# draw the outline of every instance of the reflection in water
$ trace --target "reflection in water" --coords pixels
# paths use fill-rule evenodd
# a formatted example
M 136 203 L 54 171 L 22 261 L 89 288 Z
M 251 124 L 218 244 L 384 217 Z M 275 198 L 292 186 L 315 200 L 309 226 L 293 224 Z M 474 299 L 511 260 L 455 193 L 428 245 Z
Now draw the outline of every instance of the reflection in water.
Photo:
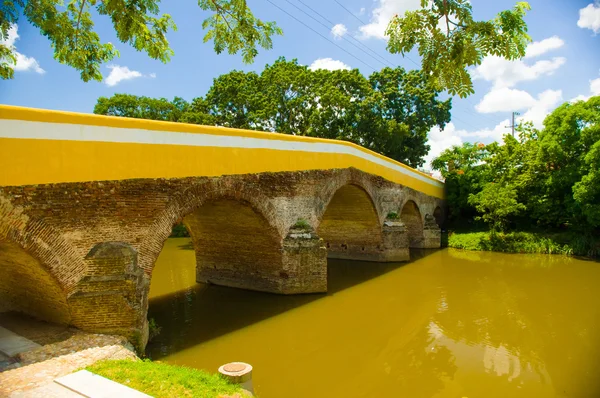
M 149 315 L 162 327 L 162 332 L 148 347 L 148 354 L 154 359 L 215 371 L 219 365 L 237 359 L 254 365 L 255 388 L 260 397 L 367 397 L 390 396 L 433 397 L 600 397 L 596 373 L 600 360 L 600 304 L 594 291 L 600 280 L 600 264 L 557 256 L 499 254 L 445 250 L 415 253 L 417 259 L 408 264 L 384 264 L 336 260 L 329 263 L 329 294 L 281 296 L 195 283 L 195 256 L 187 239 L 170 239 L 162 252 L 153 275 Z

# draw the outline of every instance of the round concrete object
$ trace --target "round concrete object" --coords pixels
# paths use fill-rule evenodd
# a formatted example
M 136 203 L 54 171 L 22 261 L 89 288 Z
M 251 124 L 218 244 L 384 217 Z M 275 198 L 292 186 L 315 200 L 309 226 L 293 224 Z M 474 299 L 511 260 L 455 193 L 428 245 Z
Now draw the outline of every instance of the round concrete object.
M 246 363 L 240 362 L 233 362 L 221 366 L 218 370 L 220 374 L 227 378 L 231 382 L 237 384 L 244 383 L 252 378 L 252 366 Z

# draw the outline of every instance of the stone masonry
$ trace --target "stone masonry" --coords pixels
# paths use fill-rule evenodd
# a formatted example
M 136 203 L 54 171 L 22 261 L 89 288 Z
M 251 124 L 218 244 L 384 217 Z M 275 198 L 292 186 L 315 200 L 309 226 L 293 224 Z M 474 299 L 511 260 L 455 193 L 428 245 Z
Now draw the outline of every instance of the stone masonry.
M 372 261 L 405 261 L 409 259 L 409 247 L 436 248 L 440 246 L 440 224 L 444 213 L 444 201 L 355 169 L 307 171 L 166 179 L 140 179 L 0 187 L 0 310 L 20 310 L 48 321 L 69 324 L 86 331 L 124 335 L 140 349 L 147 341 L 147 297 L 154 264 L 174 224 L 182 221 L 189 230 L 196 253 L 197 281 L 282 294 L 325 292 L 327 288 L 327 257 Z

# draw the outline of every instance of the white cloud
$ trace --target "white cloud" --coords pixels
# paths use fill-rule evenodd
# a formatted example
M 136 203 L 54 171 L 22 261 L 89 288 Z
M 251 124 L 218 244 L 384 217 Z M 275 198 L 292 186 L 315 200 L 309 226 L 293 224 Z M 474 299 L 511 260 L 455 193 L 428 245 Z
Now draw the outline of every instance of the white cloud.
M 363 15 L 365 12 L 366 10 L 363 6 L 361 9 L 360 7 L 359 14 L 359 15 Z
M 370 38 L 385 39 L 385 31 L 392 17 L 396 15 L 404 15 L 405 12 L 411 10 L 416 10 L 420 8 L 420 0 L 378 0 L 378 5 L 373 10 L 370 23 L 360 26 L 359 29 L 361 38 L 365 39 Z
M 331 58 L 321 58 L 314 61 L 309 67 L 310 70 L 326 69 L 327 70 L 351 70 L 350 66 L 338 60 L 334 60 Z
M 431 148 L 425 159 L 427 167 L 432 160 L 441 154 L 445 150 L 455 145 L 459 146 L 466 142 L 480 142 L 484 140 L 488 142 L 496 141 L 500 142 L 504 134 L 510 133 L 509 125 L 510 121 L 507 119 L 502 121 L 492 128 L 486 128 L 470 132 L 463 129 L 457 129 L 453 122 L 447 124 L 442 131 L 437 127 L 432 128 L 429 133 L 427 143 Z
M 337 39 L 341 39 L 346 33 L 347 35 L 348 30 L 344 24 L 336 24 L 331 30 L 332 35 Z
M 539 94 L 535 103 L 528 111 L 524 113 L 522 117 L 516 118 L 519 123 L 527 121 L 533 122 L 534 126 L 540 130 L 543 126 L 543 122 L 546 116 L 563 101 L 562 90 L 546 90 Z
M 531 43 L 527 46 L 525 58 L 530 58 L 538 56 L 543 54 L 549 51 L 554 50 L 560 48 L 564 45 L 564 41 L 557 36 L 552 36 L 552 37 L 536 42 Z
M 474 79 L 481 79 L 494 82 L 494 87 L 512 87 L 522 81 L 534 80 L 542 76 L 551 75 L 567 61 L 564 57 L 556 57 L 551 60 L 543 60 L 535 62 L 533 65 L 528 65 L 524 62 L 520 60 L 514 61 L 510 61 L 500 57 L 494 56 L 485 57 L 481 64 L 474 69 L 472 75 Z
M 430 147 L 430 151 L 425 157 L 425 167 L 430 166 L 431 161 L 440 155 L 444 150 L 456 145 L 459 146 L 463 144 L 460 134 L 456 129 L 455 125 L 451 122 L 449 122 L 442 131 L 436 125 L 429 133 L 429 139 L 427 143 Z
M 591 3 L 587 6 L 579 10 L 579 19 L 576 25 L 581 28 L 586 28 L 591 30 L 595 33 L 600 33 L 600 2 L 596 1 L 595 3 Z
M 481 101 L 475 107 L 476 110 L 481 113 L 506 112 L 510 112 L 531 107 L 536 103 L 535 99 L 528 93 L 526 91 L 504 87 L 495 87 L 483 97 Z
M 449 122 L 442 131 L 436 126 L 429 132 L 427 144 L 432 148 L 425 158 L 427 167 L 431 161 L 445 150 L 455 145 L 462 145 L 463 142 L 483 142 L 487 143 L 495 141 L 501 143 L 504 135 L 511 133 L 510 125 L 512 120 L 506 119 L 501 121 L 491 128 L 485 128 L 473 131 L 469 131 L 462 129 L 457 129 L 453 122 Z M 562 100 L 562 90 L 546 90 L 538 95 L 537 99 L 533 100 L 530 107 L 521 117 L 517 118 L 517 123 L 522 123 L 526 121 L 532 121 L 535 127 L 539 129 L 543 127 L 543 120 Z
M 591 80 L 590 83 L 590 91 L 592 95 L 593 96 L 600 95 L 600 78 L 596 78 L 598 79 Z
M 2 44 L 8 47 L 14 47 L 14 45 L 16 41 L 19 37 L 18 32 L 18 27 L 16 24 L 12 24 L 9 29 L 8 31 L 8 35 L 6 39 L 0 40 L 0 44 Z
M 589 99 L 593 96 L 600 96 L 600 78 L 599 78 L 588 81 L 590 82 L 589 87 L 590 95 L 580 95 L 569 101 L 571 102 L 575 102 L 580 100 L 585 101 Z
M 107 67 L 112 70 L 111 71 L 104 81 L 106 85 L 111 86 L 111 87 L 116 85 L 120 82 L 125 80 L 129 80 L 141 77 L 156 78 L 156 73 L 151 73 L 148 75 L 143 75 L 140 71 L 130 70 L 127 66 L 112 65 L 108 65 Z
M 7 38 L 3 40 L 0 40 L 0 44 L 2 44 L 12 49 L 16 57 L 16 64 L 12 66 L 15 71 L 25 71 L 32 70 L 39 74 L 44 74 L 45 70 L 41 68 L 38 62 L 35 58 L 27 56 L 23 54 L 16 51 L 15 43 L 19 38 L 18 31 L 18 27 L 15 23 L 9 28 Z

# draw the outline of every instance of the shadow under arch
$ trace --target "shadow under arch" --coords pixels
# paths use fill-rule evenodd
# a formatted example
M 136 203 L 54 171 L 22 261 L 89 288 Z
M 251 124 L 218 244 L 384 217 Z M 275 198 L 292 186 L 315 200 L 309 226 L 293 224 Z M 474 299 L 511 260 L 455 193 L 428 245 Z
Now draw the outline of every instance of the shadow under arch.
M 353 182 L 348 182 L 336 190 L 331 196 L 322 215 L 316 232 L 326 243 L 329 258 L 371 261 L 381 261 L 382 247 L 382 232 L 379 213 L 371 196 L 365 188 Z
M 419 209 L 415 201 L 409 198 L 403 205 L 400 215 L 400 219 L 405 225 L 408 236 L 410 248 L 423 248 L 424 240 L 424 235 L 423 218 Z
M 281 238 L 276 229 L 270 225 L 264 216 L 245 200 L 236 200 L 226 197 L 207 201 L 183 218 L 183 222 L 191 236 L 196 256 L 197 282 L 210 283 L 232 287 L 271 292 L 281 290 L 279 280 L 285 277 L 282 272 Z
M 41 320 L 59 324 L 70 324 L 71 318 L 67 296 L 59 281 L 52 273 L 50 269 L 21 245 L 11 240 L 1 240 L 0 245 L 0 312 L 12 311 L 25 313 Z
M 176 196 L 156 218 L 153 227 L 140 246 L 140 265 L 147 274 L 151 276 L 156 260 L 171 232 L 173 225 L 182 221 L 190 235 L 196 257 L 196 270 L 197 282 L 201 282 L 245 289 L 272 292 L 281 292 L 285 284 L 287 275 L 281 271 L 283 262 L 282 237 L 281 231 L 283 227 L 277 220 L 275 208 L 268 199 L 250 184 L 234 181 L 227 184 L 217 181 L 209 181 L 202 184 L 196 184 Z
M 214 203 L 222 200 L 243 203 L 246 207 L 250 207 L 255 214 L 264 219 L 269 227 L 269 234 L 276 237 L 280 242 L 282 239 L 284 226 L 277 222 L 276 210 L 269 200 L 257 189 L 249 185 L 236 181 L 228 186 L 212 181 L 201 184 L 197 184 L 174 196 L 162 212 L 156 216 L 153 223 L 142 240 L 139 250 L 139 265 L 150 277 L 156 261 L 172 231 L 173 226 L 186 218 L 207 203 Z M 236 213 L 231 213 L 228 221 L 230 225 L 236 222 Z M 190 235 L 194 233 L 186 226 Z

